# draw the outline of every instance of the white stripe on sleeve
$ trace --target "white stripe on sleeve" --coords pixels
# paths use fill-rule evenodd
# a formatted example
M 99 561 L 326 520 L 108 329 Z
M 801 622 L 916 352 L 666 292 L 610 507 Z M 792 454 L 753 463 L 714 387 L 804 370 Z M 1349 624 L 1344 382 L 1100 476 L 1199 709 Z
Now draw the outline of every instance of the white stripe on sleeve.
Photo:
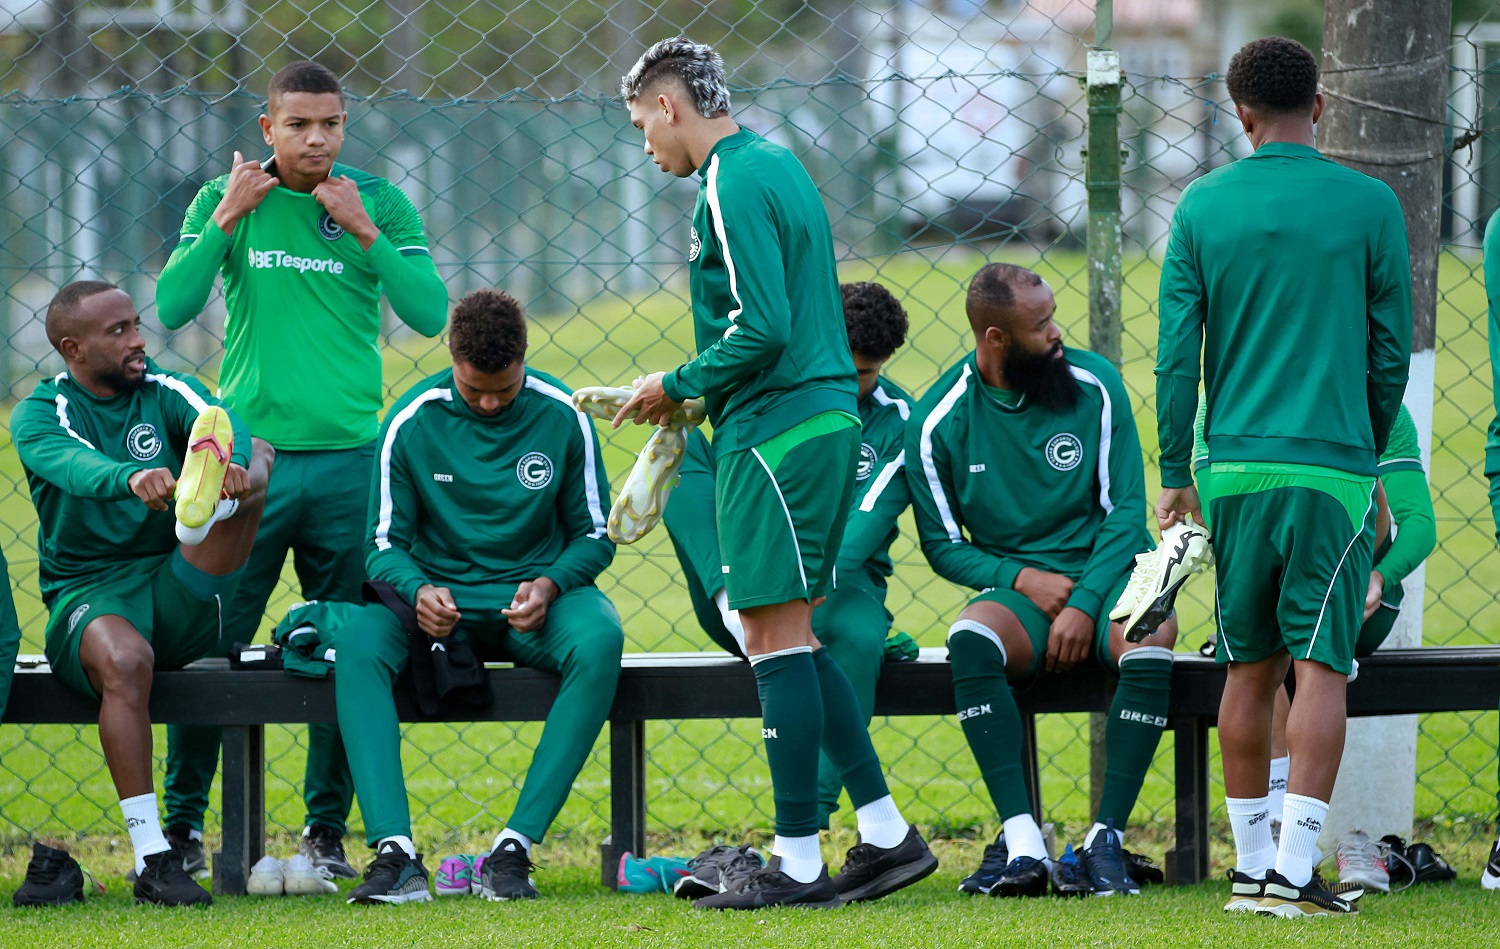
M 736 320 L 743 311 L 743 304 L 738 294 L 736 270 L 729 244 L 718 191 L 718 176 L 720 157 L 716 155 L 711 159 L 706 180 L 706 195 L 714 221 L 714 229 L 720 245 L 727 275 L 730 293 L 735 302 L 735 308 L 728 313 L 730 324 L 723 335 L 727 339 L 737 328 Z
M 393 513 L 393 500 L 391 492 L 391 460 L 394 443 L 401 427 L 412 418 L 424 404 L 436 401 L 452 401 L 452 390 L 435 388 L 423 393 L 399 412 L 390 424 L 380 450 L 379 463 L 380 480 L 379 485 L 380 501 L 377 524 L 374 537 L 377 550 L 390 550 L 389 535 Z
M 956 543 L 964 542 L 963 534 L 953 514 L 939 477 L 933 457 L 932 431 L 947 415 L 967 390 L 972 372 L 970 365 L 965 364 L 959 378 L 923 422 L 919 444 L 922 467 L 936 507 L 951 542 Z

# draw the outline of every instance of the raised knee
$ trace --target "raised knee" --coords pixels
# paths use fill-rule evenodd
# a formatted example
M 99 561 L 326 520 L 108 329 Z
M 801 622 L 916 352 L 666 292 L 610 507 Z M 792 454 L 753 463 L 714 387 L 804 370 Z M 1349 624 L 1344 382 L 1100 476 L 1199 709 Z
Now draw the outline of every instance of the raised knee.
M 102 652 L 94 670 L 101 692 L 112 695 L 148 694 L 153 677 L 154 652 L 150 644 L 138 636 L 134 642 L 116 642 Z

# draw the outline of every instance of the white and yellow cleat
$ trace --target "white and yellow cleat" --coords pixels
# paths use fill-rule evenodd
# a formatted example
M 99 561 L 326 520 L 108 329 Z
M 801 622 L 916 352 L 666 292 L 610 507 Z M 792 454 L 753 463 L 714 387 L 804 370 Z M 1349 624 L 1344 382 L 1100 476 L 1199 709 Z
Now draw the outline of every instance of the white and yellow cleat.
M 611 421 L 635 393 L 635 388 L 628 386 L 591 386 L 575 390 L 573 394 L 574 405 L 581 412 L 597 419 Z M 689 399 L 683 403 L 668 422 L 668 427 L 681 430 L 694 428 L 706 419 L 706 407 L 702 399 Z
M 613 505 L 607 519 L 607 532 L 610 539 L 619 544 L 632 544 L 654 528 L 661 520 L 672 488 L 676 485 L 685 454 L 687 432 L 676 428 L 658 427 L 652 434 L 643 448 Z
M 237 507 L 236 501 L 222 502 L 223 485 L 234 447 L 234 434 L 228 414 L 221 406 L 210 406 L 199 415 L 190 432 L 187 455 L 175 490 L 175 511 L 179 541 L 192 545 L 202 542 L 212 524 L 232 514 Z
M 1128 604 L 1129 608 L 1124 614 L 1125 640 L 1138 643 L 1153 633 L 1171 615 L 1179 590 L 1192 577 L 1214 563 L 1209 532 L 1189 518 L 1164 530 L 1161 543 L 1155 551 L 1137 556 L 1137 561 L 1124 593 L 1111 611 L 1110 618 L 1116 620 Z

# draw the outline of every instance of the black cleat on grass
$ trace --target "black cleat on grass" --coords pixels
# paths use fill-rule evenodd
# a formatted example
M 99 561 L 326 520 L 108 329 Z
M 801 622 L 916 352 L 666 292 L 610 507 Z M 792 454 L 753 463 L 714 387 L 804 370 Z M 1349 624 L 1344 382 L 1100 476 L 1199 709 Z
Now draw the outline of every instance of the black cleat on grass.
M 1045 861 L 1023 856 L 1010 861 L 989 892 L 991 897 L 1039 897 L 1047 894 L 1049 883 L 1049 872 Z
M 145 869 L 134 882 L 134 894 L 136 903 L 148 903 L 160 906 L 179 906 L 212 905 L 212 896 L 183 868 L 181 855 L 172 849 L 144 857 Z
M 881 848 L 862 842 L 847 852 L 845 863 L 832 882 L 842 901 L 848 903 L 875 900 L 917 882 L 935 871 L 939 863 L 913 824 L 904 839 L 893 848 Z
M 694 908 L 749 910 L 778 906 L 784 906 L 814 909 L 838 908 L 843 903 L 824 866 L 817 879 L 810 883 L 800 883 L 780 870 L 781 859 L 774 855 L 765 866 L 745 877 L 736 888 L 696 900 L 693 904 Z
M 35 841 L 32 850 L 32 856 L 26 868 L 25 880 L 13 896 L 13 904 L 18 907 L 29 906 L 59 906 L 83 901 L 84 876 L 81 867 L 67 851 L 52 848 Z
M 1068 843 L 1062 856 L 1054 862 L 1051 872 L 1051 884 L 1053 894 L 1060 897 L 1085 896 L 1094 894 L 1094 884 L 1087 871 L 1073 850 L 1072 845 Z
M 1009 862 L 1008 848 L 1002 831 L 992 844 L 986 845 L 979 867 L 960 882 L 959 892 L 974 895 L 988 894 L 1004 872 Z

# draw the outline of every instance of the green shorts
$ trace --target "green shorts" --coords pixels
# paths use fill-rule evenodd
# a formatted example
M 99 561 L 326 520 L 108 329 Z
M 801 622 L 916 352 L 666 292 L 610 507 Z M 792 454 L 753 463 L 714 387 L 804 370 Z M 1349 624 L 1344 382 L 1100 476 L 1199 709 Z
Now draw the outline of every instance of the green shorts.
M 1351 671 L 1373 559 L 1375 512 L 1372 478 L 1349 476 L 1280 476 L 1251 472 L 1224 473 L 1214 468 L 1214 495 L 1209 501 L 1217 565 L 1218 661 L 1255 663 L 1286 649 L 1293 659 L 1318 661 L 1345 675 Z
M 1018 685 L 1030 685 L 1044 668 L 1052 621 L 1044 611 L 1023 594 L 1013 589 L 989 588 L 972 599 L 969 603 L 992 602 L 1004 607 L 1017 617 L 1029 637 L 1032 647 L 1032 661 L 1022 677 L 1016 680 Z M 1118 676 L 1119 669 L 1111 654 L 1110 645 L 1110 621 L 1107 610 L 1102 609 L 1096 621 L 1095 635 L 1091 651 L 1092 656 L 1104 669 Z M 1111 606 L 1118 600 L 1129 580 L 1130 572 L 1126 571 L 1111 589 L 1104 602 Z
M 95 699 L 100 698 L 79 661 L 79 650 L 84 631 L 93 619 L 111 614 L 126 619 L 154 649 L 155 669 L 175 669 L 211 654 L 220 637 L 222 600 L 227 599 L 240 577 L 239 571 L 224 577 L 207 574 L 190 565 L 178 550 L 167 556 L 120 569 L 116 574 L 62 594 L 52 605 L 45 633 L 45 653 L 53 673 L 75 691 Z
M 1361 625 L 1354 651 L 1355 658 L 1362 658 L 1370 655 L 1378 649 L 1389 636 L 1400 612 L 1399 607 L 1393 607 L 1382 603 L 1369 618 Z
M 855 491 L 861 431 L 857 418 L 839 412 L 823 413 L 753 448 L 720 454 L 717 459 L 716 512 L 723 563 L 722 570 L 730 608 L 741 609 L 824 597 L 832 588 L 835 561 Z

